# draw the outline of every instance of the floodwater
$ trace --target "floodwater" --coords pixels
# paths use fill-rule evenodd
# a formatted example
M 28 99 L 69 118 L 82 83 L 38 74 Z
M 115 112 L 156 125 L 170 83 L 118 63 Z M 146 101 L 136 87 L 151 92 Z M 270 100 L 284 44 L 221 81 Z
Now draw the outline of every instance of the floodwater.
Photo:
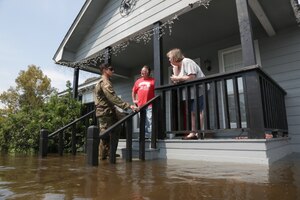
M 85 155 L 79 155 L 75 156 L 65 155 L 61 157 L 54 155 L 41 159 L 36 156 L 13 156 L 1 155 L 0 160 L 0 199 L 68 199 L 86 200 L 90 199 L 113 200 L 194 200 L 199 199 L 230 200 L 235 199 L 246 200 L 251 199 L 260 200 L 264 199 L 273 200 L 291 200 L 300 199 L 300 154 L 293 154 L 279 161 L 268 167 L 262 165 L 236 164 L 204 162 L 168 160 L 143 161 L 135 160 L 130 163 L 126 163 L 123 159 L 117 158 L 117 164 L 111 164 L 107 161 L 101 161 L 97 167 L 90 167 L 86 165 Z

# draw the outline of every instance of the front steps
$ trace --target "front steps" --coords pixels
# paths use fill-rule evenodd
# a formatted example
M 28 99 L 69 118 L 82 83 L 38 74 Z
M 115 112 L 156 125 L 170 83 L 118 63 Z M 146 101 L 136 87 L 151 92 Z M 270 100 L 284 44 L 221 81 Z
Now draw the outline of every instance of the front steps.
M 150 140 L 146 140 L 145 145 L 145 160 L 152 160 L 159 159 L 159 149 L 154 149 L 150 147 L 151 145 Z M 137 139 L 133 139 L 132 144 L 132 158 L 135 159 L 139 159 L 139 140 Z M 122 139 L 120 139 L 118 147 L 117 153 L 121 155 L 121 157 L 125 159 L 126 155 L 126 140 Z
M 163 140 L 159 140 L 157 143 L 157 150 L 150 149 L 150 141 L 146 141 L 146 150 L 145 154 L 146 160 L 157 159 L 195 160 L 200 161 L 225 162 L 257 164 L 269 165 L 291 153 L 290 140 L 287 136 L 282 138 L 262 139 L 216 139 L 194 140 L 169 139 Z M 126 146 L 126 139 L 120 139 L 118 149 L 119 154 L 125 158 Z M 138 158 L 138 149 L 139 141 L 135 138 L 132 143 L 133 153 L 133 158 Z

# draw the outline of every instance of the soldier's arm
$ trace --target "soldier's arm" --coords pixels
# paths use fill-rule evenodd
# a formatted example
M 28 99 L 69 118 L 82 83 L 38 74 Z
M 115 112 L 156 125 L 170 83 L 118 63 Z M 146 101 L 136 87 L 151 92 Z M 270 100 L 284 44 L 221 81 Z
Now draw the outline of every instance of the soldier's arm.
M 104 84 L 102 88 L 103 88 L 103 91 L 108 100 L 112 102 L 115 105 L 123 109 L 128 109 L 130 108 L 130 104 L 126 102 L 125 102 L 120 98 L 117 96 L 112 86 L 113 85 L 108 84 Z

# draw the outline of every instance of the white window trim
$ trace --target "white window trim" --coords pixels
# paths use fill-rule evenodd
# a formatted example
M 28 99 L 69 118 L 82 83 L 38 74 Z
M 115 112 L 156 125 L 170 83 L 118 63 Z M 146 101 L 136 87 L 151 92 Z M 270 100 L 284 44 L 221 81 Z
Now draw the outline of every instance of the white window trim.
M 225 72 L 224 67 L 224 59 L 223 55 L 231 52 L 237 51 L 242 49 L 241 46 L 242 45 L 238 45 L 234 46 L 224 49 L 218 51 L 219 68 L 219 71 L 220 73 Z M 258 41 L 256 40 L 255 39 L 254 44 L 255 52 L 257 64 L 261 67 L 262 67 L 261 64 L 261 59 L 260 54 Z

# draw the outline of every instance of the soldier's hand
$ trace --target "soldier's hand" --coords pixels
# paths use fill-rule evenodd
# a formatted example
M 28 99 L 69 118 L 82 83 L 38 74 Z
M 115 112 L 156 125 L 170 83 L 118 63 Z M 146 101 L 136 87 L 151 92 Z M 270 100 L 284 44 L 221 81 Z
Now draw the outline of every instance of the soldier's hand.
M 131 105 L 130 108 L 131 108 L 133 112 L 138 112 L 139 109 L 137 109 L 139 108 L 134 105 Z

